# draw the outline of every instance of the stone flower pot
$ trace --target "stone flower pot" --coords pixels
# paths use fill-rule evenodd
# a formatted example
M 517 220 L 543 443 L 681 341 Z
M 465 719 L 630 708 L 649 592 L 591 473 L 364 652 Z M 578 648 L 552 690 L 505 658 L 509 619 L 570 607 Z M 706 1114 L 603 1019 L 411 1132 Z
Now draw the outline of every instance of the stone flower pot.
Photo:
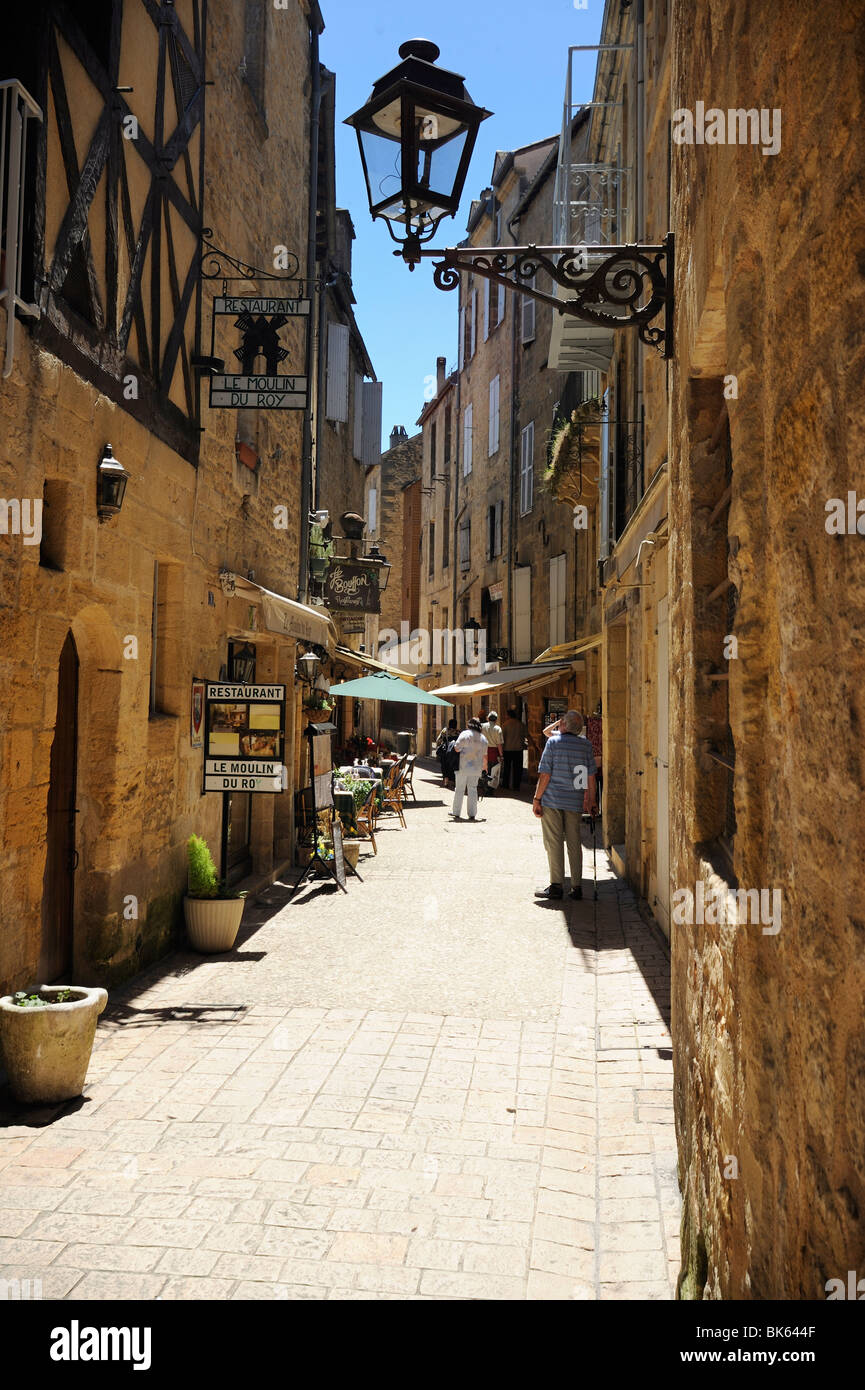
M 184 896 L 184 912 L 189 942 L 194 949 L 202 953 L 214 953 L 227 952 L 233 948 L 240 925 L 245 898 L 196 898 Z
M 79 1096 L 82 1092 L 91 1055 L 98 1017 L 104 1009 L 108 998 L 105 988 L 42 985 L 37 993 L 50 1002 L 43 1007 L 21 1007 L 13 1002 L 13 996 L 0 997 L 0 1038 L 3 1060 L 14 1097 L 23 1102 L 59 1102 Z M 64 1003 L 49 1001 L 66 989 L 73 997 Z
M 353 868 L 357 868 L 360 848 L 362 842 L 358 839 L 345 839 L 343 843 L 344 857 L 347 864 Z

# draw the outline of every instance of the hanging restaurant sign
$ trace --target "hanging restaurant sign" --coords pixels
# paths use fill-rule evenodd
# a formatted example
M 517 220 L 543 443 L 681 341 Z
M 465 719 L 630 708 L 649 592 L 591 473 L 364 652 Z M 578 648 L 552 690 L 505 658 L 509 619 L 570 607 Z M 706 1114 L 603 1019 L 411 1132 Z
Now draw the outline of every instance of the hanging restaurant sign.
M 284 790 L 285 684 L 250 684 L 207 682 L 205 692 L 205 730 L 204 791 L 241 792 L 278 792 Z
M 257 269 L 220 250 L 204 239 L 201 260 L 202 279 L 222 279 L 222 294 L 212 298 L 211 355 L 195 362 L 210 372 L 210 406 L 214 408 L 306 409 L 308 401 L 308 375 L 282 368 L 290 359 L 303 360 L 311 305 L 307 286 L 297 278 L 298 259 L 281 247 L 289 274 L 279 275 Z M 229 284 L 236 282 L 277 282 L 280 287 L 296 293 L 272 294 L 260 290 L 242 294 L 229 294 Z M 221 322 L 233 318 L 233 328 L 240 332 L 240 343 L 230 351 L 240 370 L 225 372 L 227 356 Z
M 326 606 L 333 611 L 373 613 L 380 613 L 380 593 L 376 566 L 350 561 L 332 560 L 325 581 L 324 598 Z

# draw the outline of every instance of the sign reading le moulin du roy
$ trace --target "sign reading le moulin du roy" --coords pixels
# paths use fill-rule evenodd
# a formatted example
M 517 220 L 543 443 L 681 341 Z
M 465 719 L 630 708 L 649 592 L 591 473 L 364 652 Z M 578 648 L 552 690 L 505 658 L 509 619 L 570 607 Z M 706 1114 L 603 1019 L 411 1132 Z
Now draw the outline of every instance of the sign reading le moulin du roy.
M 280 341 L 279 331 L 290 319 L 310 315 L 310 299 L 261 296 L 217 296 L 213 302 L 214 324 L 218 316 L 235 315 L 235 328 L 241 329 L 241 345 L 233 351 L 241 366 L 240 373 L 216 373 L 210 379 L 210 406 L 234 408 L 305 409 L 307 402 L 307 376 L 281 373 L 278 367 L 290 354 Z M 259 358 L 264 358 L 264 373 L 258 373 L 255 369 Z
M 204 791 L 241 792 L 278 792 L 284 789 L 285 684 L 254 685 L 231 683 L 207 682 L 205 693 L 205 730 Z
M 325 604 L 333 611 L 373 613 L 380 613 L 380 592 L 375 568 L 358 562 L 344 561 L 332 561 L 325 580 Z

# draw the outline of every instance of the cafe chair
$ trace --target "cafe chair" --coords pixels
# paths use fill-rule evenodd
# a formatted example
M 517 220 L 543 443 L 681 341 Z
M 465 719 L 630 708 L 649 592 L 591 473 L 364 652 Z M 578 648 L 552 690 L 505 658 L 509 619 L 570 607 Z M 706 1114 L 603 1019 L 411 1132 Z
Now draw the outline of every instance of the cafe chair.
M 404 803 L 408 804 L 409 795 L 412 800 L 417 800 L 413 787 L 413 776 L 416 759 L 416 755 L 408 755 L 406 762 L 405 773 L 402 785 Z
M 377 856 L 377 848 L 375 838 L 375 828 L 377 813 L 376 799 L 378 789 L 374 786 L 360 808 L 356 811 L 356 830 L 359 838 L 370 838 L 374 852 Z
M 402 807 L 403 801 L 402 782 L 406 772 L 398 764 L 393 767 L 382 785 L 382 802 L 378 817 L 388 814 L 396 814 L 399 818 L 402 827 L 406 828 Z

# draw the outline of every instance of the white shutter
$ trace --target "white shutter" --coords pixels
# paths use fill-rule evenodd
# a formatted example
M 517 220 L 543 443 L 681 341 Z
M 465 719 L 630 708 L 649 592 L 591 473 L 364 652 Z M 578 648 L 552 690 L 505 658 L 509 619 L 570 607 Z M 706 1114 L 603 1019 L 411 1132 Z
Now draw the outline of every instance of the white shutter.
M 380 461 L 381 453 L 382 382 L 364 381 L 363 386 L 362 453 L 362 463 L 368 467 L 374 466 Z
M 505 286 L 499 283 L 497 286 L 498 294 L 497 323 L 501 323 L 504 319 L 506 302 L 505 291 Z
M 329 420 L 348 423 L 348 374 L 349 352 L 349 326 L 329 321 L 327 344 L 327 372 L 326 415 Z
M 521 441 L 520 480 L 520 514 L 524 515 L 531 510 L 533 498 L 533 465 L 534 443 L 534 425 L 532 421 L 522 430 Z
M 471 315 L 470 332 L 469 359 L 475 355 L 477 342 L 477 304 L 478 298 L 476 290 L 473 290 L 471 296 Z
M 536 301 L 528 295 L 522 295 L 522 313 L 521 340 L 524 344 L 534 340 L 536 331 Z M 528 282 L 534 289 L 536 286 L 536 275 Z
M 566 556 L 562 554 L 550 559 L 550 613 L 549 646 L 555 646 L 565 641 L 566 569 Z
M 514 649 L 513 660 L 518 664 L 531 661 L 531 566 L 526 566 L 514 570 Z
M 489 383 L 489 414 L 488 437 L 488 453 L 491 457 L 499 448 L 499 400 L 500 378 L 497 374 Z
M 490 310 L 491 282 L 485 279 L 484 286 L 484 327 L 483 336 L 485 341 L 489 337 L 490 327 Z
M 466 310 L 464 305 L 459 311 L 459 330 L 458 353 L 458 369 L 462 371 L 464 364 L 465 340 L 465 326 Z
M 354 403 L 353 426 L 353 457 L 358 461 L 362 460 L 363 436 L 363 378 L 362 374 L 354 373 Z
M 470 403 L 465 409 L 463 420 L 463 474 L 467 476 L 472 470 L 472 429 L 473 407 Z

